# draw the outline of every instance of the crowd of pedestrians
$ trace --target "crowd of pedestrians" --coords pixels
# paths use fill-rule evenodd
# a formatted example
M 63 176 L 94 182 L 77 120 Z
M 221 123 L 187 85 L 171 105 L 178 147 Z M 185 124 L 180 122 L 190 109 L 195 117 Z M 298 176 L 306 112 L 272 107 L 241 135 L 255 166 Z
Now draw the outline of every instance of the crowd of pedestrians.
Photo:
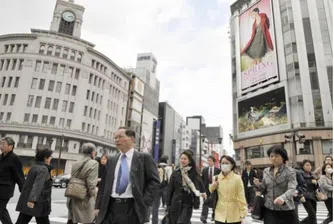
M 68 224 L 82 223 L 87 224 L 148 224 L 152 215 L 152 224 L 159 224 L 159 206 L 165 208 L 166 214 L 163 220 L 163 224 L 190 224 L 194 209 L 199 209 L 202 200 L 201 222 L 206 224 L 209 218 L 217 224 L 237 224 L 246 223 L 245 219 L 250 212 L 257 218 L 263 220 L 264 224 L 317 224 L 317 201 L 323 201 L 328 211 L 328 216 L 322 223 L 327 224 L 333 221 L 333 182 L 332 178 L 333 168 L 333 157 L 327 156 L 322 167 L 314 168 L 311 160 L 304 160 L 299 168 L 290 166 L 287 151 L 280 145 L 273 146 L 266 152 L 272 164 L 262 171 L 253 168 L 251 162 L 247 161 L 243 171 L 237 173 L 237 166 L 235 161 L 232 157 L 225 155 L 220 158 L 219 167 L 215 167 L 216 159 L 212 156 L 208 156 L 208 165 L 199 172 L 192 150 L 184 150 L 179 157 L 180 164 L 168 165 L 168 156 L 162 156 L 157 165 L 150 154 L 135 151 L 135 132 L 129 128 L 120 127 L 115 134 L 115 143 L 120 153 L 110 158 L 106 155 L 96 159 L 96 146 L 91 143 L 85 143 L 82 147 L 83 156 L 81 160 L 73 164 L 71 172 L 71 180 L 66 190 L 68 215 Z M 53 168 L 50 165 L 53 151 L 47 148 L 36 150 L 35 160 L 25 180 L 19 157 L 13 152 L 15 143 L 11 137 L 3 137 L 0 142 L 1 153 L 0 158 L 0 222 L 6 224 L 12 224 L 11 218 L 6 208 L 9 200 L 13 195 L 16 183 L 21 193 L 16 208 L 19 214 L 16 224 L 28 224 L 34 216 L 38 224 L 50 224 L 49 217 L 51 210 L 52 179 L 50 173 Z M 300 221 L 298 217 L 298 209 L 301 205 L 306 209 L 307 217 Z M 81 193 L 76 186 L 84 185 Z M 210 207 L 212 211 L 212 218 L 208 216 Z

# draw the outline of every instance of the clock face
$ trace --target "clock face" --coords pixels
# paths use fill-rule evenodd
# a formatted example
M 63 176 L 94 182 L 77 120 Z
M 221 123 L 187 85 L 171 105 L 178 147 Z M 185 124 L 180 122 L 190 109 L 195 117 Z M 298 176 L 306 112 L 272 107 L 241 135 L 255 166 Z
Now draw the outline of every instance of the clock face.
M 73 22 L 75 20 L 75 16 L 72 12 L 68 11 L 65 11 L 62 15 L 63 19 L 68 22 Z

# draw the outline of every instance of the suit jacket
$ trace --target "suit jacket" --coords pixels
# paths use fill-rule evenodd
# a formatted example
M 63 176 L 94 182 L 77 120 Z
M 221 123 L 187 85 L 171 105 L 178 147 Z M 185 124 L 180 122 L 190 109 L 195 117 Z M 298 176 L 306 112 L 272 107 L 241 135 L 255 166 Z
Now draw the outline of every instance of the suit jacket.
M 254 169 L 252 169 L 251 168 L 250 173 L 248 177 L 247 169 L 243 170 L 242 174 L 242 178 L 244 186 L 244 188 L 247 188 L 248 186 L 248 181 L 250 181 L 251 186 L 254 186 L 254 178 L 258 177 L 257 176 L 256 173 Z
M 132 186 L 132 192 L 134 199 L 134 204 L 136 213 L 141 224 L 149 222 L 149 211 L 148 207 L 152 205 L 154 196 L 158 190 L 160 185 L 160 181 L 156 165 L 151 155 L 147 153 L 145 153 L 134 151 L 129 178 L 131 179 Z M 120 154 L 119 154 L 109 159 L 108 164 L 105 171 L 101 181 L 96 202 L 96 209 L 100 210 L 97 219 L 96 223 L 99 224 L 104 220 L 106 216 L 108 211 L 108 207 L 112 191 L 115 176 L 114 175 L 115 170 Z
M 211 193 L 209 191 L 209 167 L 205 167 L 204 169 L 203 167 L 202 174 L 202 178 L 206 191 L 207 194 Z M 220 174 L 221 173 L 221 169 L 216 167 L 214 167 L 214 170 L 213 175 L 216 176 Z M 212 181 L 214 181 L 213 179 Z
M 13 196 L 15 187 L 15 184 L 19 184 L 18 185 L 20 192 L 22 191 L 25 180 L 23 171 L 22 164 L 18 156 L 12 151 L 5 156 L 2 153 L 0 156 L 0 199 L 9 199 Z

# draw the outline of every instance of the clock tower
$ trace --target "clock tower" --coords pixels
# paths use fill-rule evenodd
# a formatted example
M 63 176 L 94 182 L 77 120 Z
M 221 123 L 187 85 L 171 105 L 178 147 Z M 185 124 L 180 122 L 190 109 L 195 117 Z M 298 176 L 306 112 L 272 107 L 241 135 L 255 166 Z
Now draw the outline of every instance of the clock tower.
M 66 1 L 62 0 L 57 0 L 56 5 L 54 11 L 53 18 L 50 29 L 52 31 L 57 32 L 68 35 L 74 36 L 80 38 L 81 34 L 81 28 L 83 20 L 82 21 L 84 11 L 85 9 L 83 6 L 75 4 L 73 0 Z

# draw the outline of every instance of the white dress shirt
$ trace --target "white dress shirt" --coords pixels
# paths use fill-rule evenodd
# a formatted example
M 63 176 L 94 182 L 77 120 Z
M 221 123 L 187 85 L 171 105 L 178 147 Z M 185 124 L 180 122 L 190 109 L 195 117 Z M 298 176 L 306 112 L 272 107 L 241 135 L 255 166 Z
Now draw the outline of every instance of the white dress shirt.
M 121 163 L 121 159 L 124 153 L 121 153 L 117 162 L 114 174 L 114 180 L 113 184 L 112 193 L 111 197 L 116 198 L 133 198 L 132 190 L 131 181 L 130 175 L 131 169 L 132 160 L 134 152 L 134 148 L 133 148 L 126 153 L 125 152 L 128 167 L 129 173 L 129 180 L 128 185 L 124 193 L 120 195 L 117 192 L 116 194 L 116 189 L 118 174 L 120 167 Z

